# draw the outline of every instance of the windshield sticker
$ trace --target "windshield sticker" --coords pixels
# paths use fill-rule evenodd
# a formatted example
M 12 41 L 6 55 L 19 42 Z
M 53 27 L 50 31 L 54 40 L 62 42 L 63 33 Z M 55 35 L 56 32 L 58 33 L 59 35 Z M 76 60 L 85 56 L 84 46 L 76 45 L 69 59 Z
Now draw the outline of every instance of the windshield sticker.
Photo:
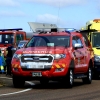
M 54 48 L 54 43 L 47 43 L 47 46 L 53 46 Z

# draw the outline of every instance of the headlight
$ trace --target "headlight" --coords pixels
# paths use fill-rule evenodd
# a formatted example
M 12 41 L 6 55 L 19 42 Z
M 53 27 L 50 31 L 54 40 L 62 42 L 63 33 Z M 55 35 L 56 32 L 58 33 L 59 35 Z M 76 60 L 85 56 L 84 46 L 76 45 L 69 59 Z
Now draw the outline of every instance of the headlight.
M 21 57 L 21 54 L 16 54 L 16 52 L 13 56 L 13 58 L 18 59 L 22 58 Z
M 100 56 L 96 55 L 94 57 L 94 61 L 95 61 L 99 62 L 100 60 Z
M 55 54 L 53 55 L 55 60 L 56 59 L 66 58 L 66 55 L 64 54 Z
M 5 48 L 1 48 L 1 50 L 5 50 Z

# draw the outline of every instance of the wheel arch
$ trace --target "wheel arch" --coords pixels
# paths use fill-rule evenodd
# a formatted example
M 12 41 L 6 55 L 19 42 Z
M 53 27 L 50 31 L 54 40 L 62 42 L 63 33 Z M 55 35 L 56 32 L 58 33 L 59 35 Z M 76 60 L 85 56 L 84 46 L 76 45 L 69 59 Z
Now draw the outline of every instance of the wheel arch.
M 89 62 L 89 64 L 88 64 L 90 68 L 93 68 L 93 64 L 94 64 L 92 59 L 90 59 Z
M 72 58 L 69 64 L 69 69 L 70 69 L 74 70 L 75 66 L 74 58 L 73 60 Z

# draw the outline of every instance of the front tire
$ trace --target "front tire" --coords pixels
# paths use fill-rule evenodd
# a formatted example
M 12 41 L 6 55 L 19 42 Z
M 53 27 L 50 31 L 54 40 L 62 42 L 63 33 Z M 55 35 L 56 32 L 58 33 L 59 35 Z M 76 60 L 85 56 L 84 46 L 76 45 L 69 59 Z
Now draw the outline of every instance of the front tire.
M 24 86 L 25 82 L 25 81 L 22 77 L 16 76 L 13 75 L 13 84 L 15 88 L 20 88 Z
M 69 69 L 69 71 L 67 77 L 67 84 L 68 88 L 72 88 L 73 87 L 74 79 L 74 74 L 72 69 Z

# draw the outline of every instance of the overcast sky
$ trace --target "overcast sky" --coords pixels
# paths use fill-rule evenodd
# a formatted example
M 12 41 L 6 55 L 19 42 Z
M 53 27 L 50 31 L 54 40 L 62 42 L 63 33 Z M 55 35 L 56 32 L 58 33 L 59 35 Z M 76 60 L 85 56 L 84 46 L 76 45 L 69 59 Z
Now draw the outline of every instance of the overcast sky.
M 80 27 L 85 26 L 86 22 L 90 20 L 97 19 L 95 18 L 100 18 L 100 0 L 0 0 L 0 29 L 7 28 L 24 28 L 22 29 L 28 32 L 30 31 L 30 26 L 29 28 L 28 22 L 33 22 L 48 23 L 57 24 L 57 26 L 67 28 L 75 28 L 79 29 Z

